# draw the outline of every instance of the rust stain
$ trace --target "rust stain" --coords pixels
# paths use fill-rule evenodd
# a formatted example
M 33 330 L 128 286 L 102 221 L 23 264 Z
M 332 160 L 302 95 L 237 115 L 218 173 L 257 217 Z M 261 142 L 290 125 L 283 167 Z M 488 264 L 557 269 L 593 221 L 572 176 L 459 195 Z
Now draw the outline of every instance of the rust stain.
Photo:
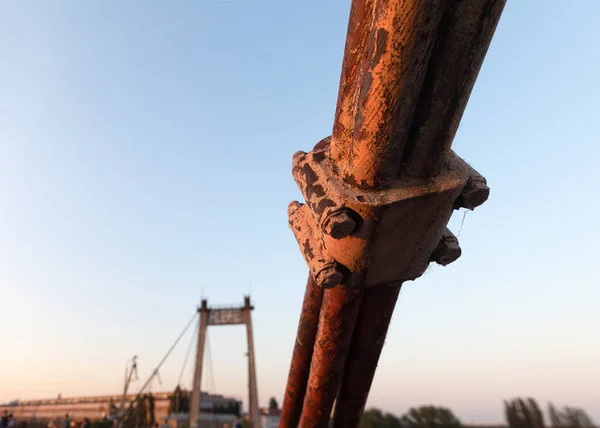
M 417 103 L 438 24 L 442 16 L 445 0 L 410 1 L 405 2 L 380 0 L 371 2 L 354 1 L 352 7 L 362 11 L 354 13 L 364 18 L 369 16 L 372 20 L 368 28 L 366 22 L 356 25 L 357 36 L 347 43 L 346 54 L 348 56 L 348 44 L 352 43 L 353 50 L 348 61 L 344 60 L 343 68 L 352 69 L 357 61 L 360 71 L 352 74 L 354 78 L 341 85 L 333 137 L 330 152 L 339 173 L 348 182 L 363 188 L 382 188 L 390 184 L 397 174 L 412 119 Z M 343 71 L 342 76 L 351 74 Z

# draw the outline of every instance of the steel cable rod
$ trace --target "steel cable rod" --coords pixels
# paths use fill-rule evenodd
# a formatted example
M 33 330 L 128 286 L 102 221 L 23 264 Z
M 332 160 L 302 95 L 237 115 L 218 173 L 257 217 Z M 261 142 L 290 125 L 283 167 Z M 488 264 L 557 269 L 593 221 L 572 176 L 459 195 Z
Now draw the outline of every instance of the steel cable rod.
M 334 428 L 352 428 L 357 426 L 364 407 L 402 283 L 420 277 L 431 261 L 446 266 L 462 254 L 457 239 L 446 227 L 454 208 L 473 209 L 485 202 L 489 194 L 486 179 L 451 151 L 452 142 L 505 4 L 507 0 L 353 0 L 351 9 L 332 137 L 324 139 L 308 153 L 298 152 L 294 155 L 292 172 L 306 203 L 292 202 L 288 208 L 289 223 L 317 286 L 326 289 L 319 298 L 307 288 L 279 428 L 319 428 L 328 426 L 332 407 L 335 400 Z
M 196 337 L 199 326 L 199 324 L 198 323 L 194 331 L 194 334 L 192 334 L 190 342 L 187 349 L 186 354 L 184 361 L 178 380 L 177 385 L 181 385 L 181 383 L 184 373 L 194 342 L 194 340 Z

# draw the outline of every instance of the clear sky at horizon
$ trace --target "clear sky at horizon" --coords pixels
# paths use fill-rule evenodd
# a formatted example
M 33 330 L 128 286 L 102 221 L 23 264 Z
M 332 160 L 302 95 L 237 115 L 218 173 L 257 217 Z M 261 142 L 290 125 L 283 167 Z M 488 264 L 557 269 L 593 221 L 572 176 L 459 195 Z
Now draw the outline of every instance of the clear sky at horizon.
M 243 294 L 252 293 L 260 404 L 275 396 L 281 403 L 304 290 L 307 269 L 287 224 L 287 202 L 301 198 L 290 173 L 293 152 L 309 149 L 332 129 L 350 1 L 57 1 L 0 1 L 0 401 L 75 395 L 120 393 L 126 360 L 137 353 L 141 378 L 148 376 L 193 313 L 202 293 L 214 304 L 242 303 Z M 530 395 L 544 404 L 581 406 L 600 424 L 600 291 L 598 286 L 600 159 L 600 35 L 596 29 L 600 8 L 599 1 L 508 1 L 454 143 L 454 149 L 486 177 L 492 189 L 490 200 L 475 212 L 456 215 L 451 224 L 463 247 L 463 257 L 446 268 L 432 266 L 421 279 L 404 285 L 367 405 L 400 414 L 412 405 L 431 404 L 448 406 L 465 422 L 503 422 L 502 399 Z M 205 374 L 204 389 L 247 399 L 244 327 L 215 327 L 209 330 L 214 382 Z M 192 333 L 188 333 L 168 360 L 153 391 L 174 389 Z M 189 388 L 192 364 L 188 363 L 182 383 Z

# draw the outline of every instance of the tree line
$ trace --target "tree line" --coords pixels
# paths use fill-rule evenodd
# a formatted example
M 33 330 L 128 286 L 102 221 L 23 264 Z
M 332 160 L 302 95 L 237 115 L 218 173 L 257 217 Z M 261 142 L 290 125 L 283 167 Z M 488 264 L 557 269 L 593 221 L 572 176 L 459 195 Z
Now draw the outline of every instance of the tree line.
M 504 401 L 504 406 L 507 428 L 594 428 L 594 424 L 583 409 L 572 407 L 556 408 L 551 402 L 548 406 L 548 421 L 545 420 L 543 413 L 535 400 L 531 398 L 517 398 Z M 409 409 L 407 413 L 399 417 L 391 413 L 385 413 L 375 407 L 364 412 L 360 422 L 359 428 L 462 428 L 463 425 L 450 409 L 434 406 L 422 406 Z
M 557 409 L 551 402 L 548 406 L 548 421 L 545 420 L 542 411 L 534 398 L 517 398 L 512 400 L 508 400 L 504 402 L 505 415 L 507 423 L 510 428 L 593 428 L 594 424 L 583 409 L 567 406 L 561 409 Z

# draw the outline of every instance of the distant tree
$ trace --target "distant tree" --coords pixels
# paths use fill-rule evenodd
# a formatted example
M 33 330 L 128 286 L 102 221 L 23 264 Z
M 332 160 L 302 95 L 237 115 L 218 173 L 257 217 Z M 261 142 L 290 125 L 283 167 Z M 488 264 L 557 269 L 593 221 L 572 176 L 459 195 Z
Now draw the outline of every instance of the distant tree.
M 417 408 L 411 408 L 402 418 L 402 423 L 410 428 L 461 428 L 462 424 L 452 412 L 452 411 L 446 408 L 433 406 L 421 406 Z
M 236 401 L 234 407 L 234 409 L 233 414 L 234 414 L 239 417 L 241 417 L 242 404 L 240 401 Z
M 128 410 L 125 415 L 123 423 L 126 428 L 148 427 L 155 425 L 155 415 L 154 413 L 155 409 L 154 398 L 151 393 L 149 394 L 145 394 L 137 398 L 130 408 Z
M 175 389 L 173 394 L 169 396 L 169 408 L 168 413 L 189 413 L 189 398 L 187 392 L 183 391 L 178 384 L 178 386 Z
M 532 409 L 530 409 L 526 401 L 520 398 L 517 399 L 519 410 L 520 408 L 522 418 L 525 428 L 535 428 L 534 425 L 534 420 L 532 416 Z
M 400 419 L 394 415 L 390 413 L 382 413 L 380 409 L 373 408 L 372 409 L 366 410 L 363 414 L 360 421 L 359 428 L 400 428 L 401 426 Z
M 550 402 L 549 407 L 549 415 L 552 428 L 593 428 L 594 424 L 583 409 L 571 407 L 566 407 L 561 410 L 557 410 Z
M 183 390 L 185 391 L 182 391 L 182 395 L 180 405 L 180 409 L 179 409 L 181 413 L 189 413 L 190 405 L 190 397 L 187 391 Z
M 565 419 L 567 420 L 569 428 L 593 428 L 594 424 L 587 414 L 583 409 L 569 407 L 565 407 L 564 411 L 565 415 Z
M 527 403 L 528 403 L 528 407 L 530 411 L 532 423 L 534 428 L 545 428 L 545 424 L 543 415 L 536 401 L 532 398 L 528 398 Z
M 373 408 L 363 412 L 362 416 L 360 421 L 359 428 L 379 428 L 383 426 L 383 417 L 382 413 L 379 409 Z
M 276 401 L 275 397 L 271 397 L 269 401 L 269 409 L 278 409 L 279 407 L 277 400 Z
M 390 413 L 385 413 L 383 417 L 384 417 L 384 426 L 387 428 L 401 428 L 401 422 L 400 418 L 399 418 L 394 415 Z
M 113 426 L 113 422 L 108 420 L 95 420 L 97 421 L 92 421 L 91 426 L 91 428 L 112 428 Z
M 542 413 L 536 401 L 532 398 L 525 399 L 517 398 L 512 400 L 504 401 L 505 412 L 507 423 L 510 428 L 545 428 L 543 417 Z
M 513 400 L 509 401 L 504 400 L 504 404 L 505 416 L 509 428 L 523 428 L 517 407 L 518 404 Z
M 558 428 L 561 427 L 562 423 L 560 419 L 559 413 L 556 409 L 552 403 L 549 403 L 549 407 L 548 411 L 550 422 L 550 426 L 554 428 Z
M 149 426 L 153 427 L 154 426 L 156 421 L 155 416 L 155 399 L 152 394 L 153 393 L 149 393 L 148 398 L 148 414 L 147 419 L 149 423 Z
M 181 389 L 179 385 L 177 385 L 175 389 L 173 394 L 169 396 L 169 404 L 168 413 L 170 414 L 179 412 L 180 403 L 181 395 Z

